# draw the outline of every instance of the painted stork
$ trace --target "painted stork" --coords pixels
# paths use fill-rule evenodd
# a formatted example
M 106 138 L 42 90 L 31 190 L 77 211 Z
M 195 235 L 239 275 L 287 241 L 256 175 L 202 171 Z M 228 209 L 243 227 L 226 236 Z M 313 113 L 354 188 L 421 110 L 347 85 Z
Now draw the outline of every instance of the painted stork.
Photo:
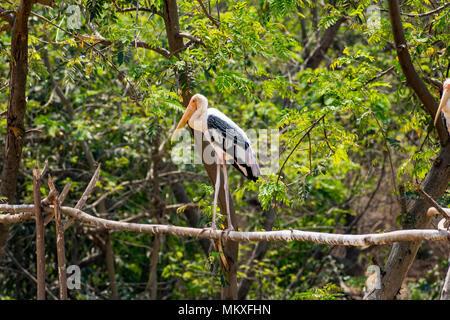
M 226 163 L 230 163 L 247 178 L 255 182 L 260 174 L 260 169 L 257 162 L 256 157 L 251 147 L 250 141 L 244 131 L 234 122 L 224 114 L 215 108 L 208 108 L 208 102 L 207 98 L 200 94 L 195 94 L 191 99 L 185 112 L 178 124 L 172 136 L 172 142 L 180 129 L 187 123 L 193 129 L 202 132 L 205 138 L 211 145 L 215 151 L 216 173 L 217 171 L 213 209 L 213 215 L 211 228 L 216 229 L 215 219 L 217 202 L 220 183 L 220 165 L 223 165 L 224 186 L 228 224 L 227 230 L 233 230 L 230 214 L 229 205 L 229 191 L 226 167 Z
M 439 107 L 436 113 L 434 124 L 436 125 L 438 119 L 441 111 L 442 111 L 443 115 L 444 125 L 445 125 L 447 129 L 447 131 L 450 135 L 450 83 L 450 79 L 448 79 L 444 82 L 443 87 L 443 92 Z

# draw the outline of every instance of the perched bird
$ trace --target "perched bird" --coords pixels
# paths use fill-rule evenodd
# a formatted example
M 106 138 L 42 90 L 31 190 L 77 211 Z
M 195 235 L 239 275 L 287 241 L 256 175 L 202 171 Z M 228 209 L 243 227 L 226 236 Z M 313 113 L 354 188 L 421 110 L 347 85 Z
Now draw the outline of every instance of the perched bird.
M 245 133 L 240 127 L 224 114 L 215 108 L 208 108 L 208 102 L 207 98 L 200 94 L 195 94 L 191 99 L 185 112 L 178 124 L 172 136 L 172 142 L 180 129 L 187 123 L 193 129 L 202 132 L 207 141 L 209 141 L 215 152 L 215 160 L 217 167 L 217 173 L 213 209 L 212 229 L 216 229 L 215 217 L 216 215 L 216 208 L 220 183 L 220 167 L 221 163 L 223 167 L 224 185 L 228 223 L 228 230 L 234 230 L 231 222 L 229 206 L 229 191 L 227 174 L 226 169 L 226 163 L 230 163 L 247 178 L 255 182 L 260 174 L 260 169 L 253 151 L 250 144 L 250 141 Z
M 447 129 L 447 131 L 450 135 L 450 98 L 449 100 L 450 94 L 450 79 L 448 79 L 444 82 L 443 87 L 443 92 L 439 107 L 438 107 L 435 118 L 434 122 L 435 126 L 436 126 L 437 121 L 441 112 L 442 111 L 444 123 Z

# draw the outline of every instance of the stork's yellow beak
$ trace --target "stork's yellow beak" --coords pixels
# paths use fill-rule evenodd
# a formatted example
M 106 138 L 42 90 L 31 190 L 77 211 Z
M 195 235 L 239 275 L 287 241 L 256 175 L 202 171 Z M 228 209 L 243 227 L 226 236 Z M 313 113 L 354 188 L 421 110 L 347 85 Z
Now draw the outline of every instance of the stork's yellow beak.
M 186 110 L 178 124 L 172 135 L 171 140 L 173 142 L 178 134 L 178 133 L 189 120 L 194 112 L 196 111 L 196 105 L 191 101 L 188 106 Z
M 450 96 L 450 90 L 444 87 L 443 94 L 441 99 L 440 104 L 436 113 L 435 119 L 434 122 L 435 127 L 437 122 L 437 121 L 439 117 L 441 110 L 447 102 Z

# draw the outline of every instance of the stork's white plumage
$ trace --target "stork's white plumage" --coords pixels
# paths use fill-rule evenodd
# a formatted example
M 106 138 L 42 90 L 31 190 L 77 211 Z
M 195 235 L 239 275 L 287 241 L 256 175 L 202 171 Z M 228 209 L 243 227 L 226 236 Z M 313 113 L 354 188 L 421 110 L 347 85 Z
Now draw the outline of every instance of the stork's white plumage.
M 214 108 L 208 108 L 208 102 L 207 98 L 200 94 L 196 94 L 191 99 L 189 104 L 172 137 L 172 141 L 177 133 L 187 123 L 192 128 L 203 133 L 205 137 L 211 144 L 215 152 L 215 159 L 217 167 L 217 172 L 213 210 L 213 215 L 212 228 L 216 230 L 215 217 L 218 193 L 220 185 L 220 164 L 223 164 L 224 182 L 224 187 L 228 220 L 228 229 L 233 230 L 229 211 L 228 184 L 226 169 L 226 163 L 231 163 L 237 169 L 247 178 L 256 181 L 261 172 L 257 162 L 256 157 L 251 147 L 250 141 L 244 131 L 226 115 Z
M 434 124 L 436 125 L 438 119 L 441 112 L 442 111 L 444 121 L 448 134 L 450 134 L 450 83 L 450 79 L 448 79 L 444 82 L 443 87 L 443 92 L 439 107 L 436 113 Z

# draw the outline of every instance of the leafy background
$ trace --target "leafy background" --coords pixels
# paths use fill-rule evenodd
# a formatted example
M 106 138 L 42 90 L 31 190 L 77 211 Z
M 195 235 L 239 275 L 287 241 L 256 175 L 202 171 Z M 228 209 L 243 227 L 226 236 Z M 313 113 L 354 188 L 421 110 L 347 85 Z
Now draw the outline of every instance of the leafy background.
M 191 201 L 201 212 L 199 227 L 209 225 L 213 190 L 201 165 L 174 166 L 171 159 L 172 146 L 167 140 L 182 111 L 179 93 L 187 87 L 208 97 L 210 104 L 224 112 L 244 129 L 278 129 L 280 133 L 280 165 L 292 153 L 278 178 L 276 173 L 254 183 L 245 180 L 234 170 L 227 171 L 241 230 L 262 230 L 264 213 L 276 203 L 275 228 L 358 233 L 380 232 L 398 229 L 403 219 L 399 199 L 413 200 L 418 196 L 414 188 L 425 177 L 439 146 L 432 122 L 407 84 L 396 56 L 386 2 L 377 1 L 225 0 L 203 1 L 220 24 L 219 28 L 206 17 L 196 1 L 178 1 L 181 31 L 202 40 L 189 46 L 177 56 L 165 57 L 155 51 L 133 46 L 135 40 L 144 41 L 152 47 L 168 48 L 163 19 L 158 14 L 142 11 L 118 12 L 124 8 L 146 7 L 158 12 L 163 10 L 163 0 L 119 1 L 71 0 L 57 2 L 54 9 L 35 5 L 33 11 L 47 18 L 30 17 L 28 97 L 26 127 L 40 129 L 26 137 L 17 198 L 32 204 L 32 169 L 37 158 L 42 163 L 47 159 L 58 190 L 70 181 L 73 187 L 65 204 L 75 204 L 93 173 L 84 153 L 83 142 L 89 146 L 94 159 L 102 164 L 100 181 L 86 208 L 88 212 L 111 219 L 123 219 L 147 212 L 138 222 L 187 225 L 183 207 L 178 210 L 167 209 L 162 216 L 155 216 L 155 194 L 159 193 L 166 206 L 178 204 L 171 186 L 180 181 Z M 238 278 L 245 280 L 253 270 L 249 299 L 357 299 L 362 298 L 367 266 L 373 264 L 383 265 L 389 251 L 389 246 L 360 248 L 330 247 L 308 243 L 272 243 L 263 259 L 247 265 L 255 244 L 240 245 Z M 219 297 L 224 281 L 216 254 L 206 255 L 196 240 L 168 236 L 161 239 L 157 269 L 158 299 L 209 299 Z M 449 72 L 450 8 L 423 18 L 413 16 L 440 6 L 446 1 L 402 1 L 403 23 L 410 52 L 416 68 L 438 101 L 439 89 L 431 80 L 443 81 Z M 115 232 L 111 234 L 119 295 L 123 299 L 146 299 L 153 239 L 152 235 Z M 104 256 L 92 237 L 77 223 L 65 233 L 68 264 L 82 264 L 82 288 L 68 292 L 72 299 L 108 299 L 111 295 Z M 30 299 L 35 297 L 35 284 L 23 273 L 22 267 L 35 274 L 34 222 L 12 225 L 8 250 L 15 258 L 6 255 L 0 269 L 1 298 Z M 421 248 L 398 297 L 407 299 L 437 299 L 448 264 L 448 244 L 425 243 Z M 0 110 L 6 110 L 8 101 L 10 31 L 0 34 Z M 318 67 L 305 68 L 305 63 L 327 29 L 332 27 L 345 17 Z M 48 282 L 52 291 L 57 292 L 57 271 L 54 224 L 50 224 L 46 234 Z M 81 29 L 70 29 L 67 9 L 72 5 L 79 6 L 81 14 Z M 74 114 L 70 116 L 66 105 L 55 92 L 52 76 L 70 101 Z M 373 28 L 368 7 L 376 4 L 379 23 Z M 156 191 L 151 179 L 168 172 L 172 173 L 161 179 Z M 95 43 L 93 29 L 111 43 Z M 155 151 L 160 147 L 160 167 L 154 172 Z M 190 83 L 176 80 L 179 73 L 189 74 Z M 0 120 L 0 135 L 6 133 L 6 119 Z M 1 4 L 11 11 L 19 1 Z M 104 208 L 99 208 L 97 200 L 105 194 Z M 304 140 L 298 140 L 322 116 Z M 443 205 L 449 204 L 449 197 L 445 195 L 438 201 Z M 49 59 L 52 75 L 45 66 L 45 55 Z M 91 35 L 85 41 L 78 35 Z

